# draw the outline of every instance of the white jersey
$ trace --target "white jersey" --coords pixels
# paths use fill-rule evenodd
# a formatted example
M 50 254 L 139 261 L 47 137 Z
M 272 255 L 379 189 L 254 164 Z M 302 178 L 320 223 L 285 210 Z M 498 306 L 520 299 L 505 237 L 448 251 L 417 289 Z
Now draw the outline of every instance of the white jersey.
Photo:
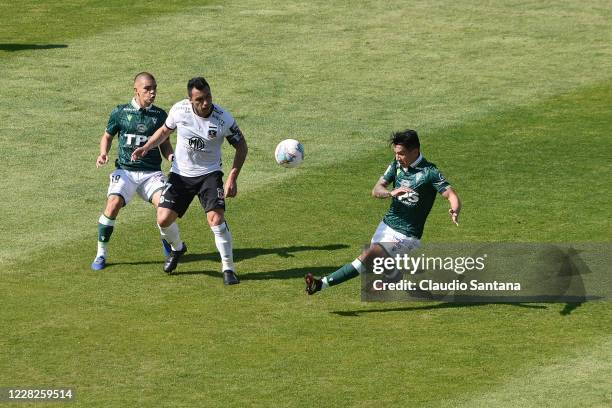
M 202 118 L 193 111 L 192 104 L 187 98 L 172 106 L 164 125 L 170 129 L 177 129 L 177 141 L 175 151 L 175 158 L 172 164 L 171 172 L 188 177 L 196 177 L 211 173 L 222 169 L 221 156 L 221 146 L 225 137 L 232 144 L 239 142 L 243 137 L 238 125 L 230 113 L 217 105 L 213 105 L 213 110 L 209 118 Z

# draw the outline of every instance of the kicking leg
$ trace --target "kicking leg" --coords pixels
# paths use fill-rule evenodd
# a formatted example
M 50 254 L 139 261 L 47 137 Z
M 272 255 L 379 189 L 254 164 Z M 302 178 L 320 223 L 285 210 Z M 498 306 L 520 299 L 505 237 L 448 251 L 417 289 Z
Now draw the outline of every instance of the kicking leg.
M 353 262 L 346 264 L 334 272 L 320 279 L 315 278 L 311 273 L 307 274 L 305 278 L 306 284 L 306 292 L 311 295 L 328 287 L 337 285 L 356 277 L 365 272 L 368 266 L 371 266 L 374 258 L 379 257 L 386 257 L 387 255 L 386 251 L 378 244 L 373 244 L 364 250 L 359 257 L 354 260 Z

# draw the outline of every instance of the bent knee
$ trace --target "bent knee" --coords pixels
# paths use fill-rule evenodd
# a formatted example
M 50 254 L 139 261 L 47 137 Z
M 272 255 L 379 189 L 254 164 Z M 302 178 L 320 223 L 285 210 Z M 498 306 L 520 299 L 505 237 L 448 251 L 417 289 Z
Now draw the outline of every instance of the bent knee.
M 117 195 L 110 195 L 107 200 L 107 202 L 105 210 L 105 214 L 111 218 L 115 218 L 121 209 L 125 204 L 124 200 L 121 196 Z
M 367 262 L 365 263 L 371 262 L 373 258 L 380 257 L 385 257 L 389 256 L 383 247 L 378 243 L 374 243 L 364 250 L 359 258 L 360 258 L 362 262 Z
M 164 228 L 168 227 L 176 220 L 177 216 L 177 214 L 171 210 L 164 208 L 158 207 L 157 216 L 157 222 L 159 226 Z
M 209 211 L 206 215 L 207 215 L 207 220 L 210 227 L 220 225 L 225 221 L 224 216 L 224 211 L 219 209 Z
M 172 222 L 169 217 L 165 216 L 161 216 L 161 218 L 158 214 L 157 220 L 157 224 L 161 227 L 165 228 L 171 225 L 172 223 Z

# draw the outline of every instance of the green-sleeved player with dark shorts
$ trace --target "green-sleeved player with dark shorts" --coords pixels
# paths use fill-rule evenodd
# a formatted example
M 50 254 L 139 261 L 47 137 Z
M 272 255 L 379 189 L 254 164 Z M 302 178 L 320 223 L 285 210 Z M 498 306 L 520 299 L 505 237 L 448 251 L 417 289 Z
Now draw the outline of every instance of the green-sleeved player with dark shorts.
M 148 154 L 136 161 L 131 161 L 131 155 L 134 150 L 144 144 L 165 122 L 167 115 L 165 111 L 153 105 L 156 96 L 157 86 L 155 79 L 150 73 L 141 72 L 134 79 L 134 97 L 130 103 L 117 106 L 111 113 L 106 129 L 100 141 L 100 153 L 96 161 L 97 168 L 109 162 L 108 155 L 114 136 L 119 135 L 118 157 L 115 162 L 116 169 L 110 176 L 106 206 L 98 221 L 98 248 L 96 256 L 90 267 L 94 270 L 101 270 L 106 266 L 107 254 L 107 246 L 114 228 L 115 220 L 121 208 L 128 204 L 135 192 L 156 207 L 166 180 L 161 170 L 162 152 L 169 161 L 173 155 L 173 148 L 168 140 L 157 149 L 151 150 Z M 178 233 L 178 226 L 173 224 L 167 228 L 160 229 L 165 252 L 170 253 L 172 245 L 182 244 L 165 241 L 165 231 L 171 228 L 176 230 L 176 237 Z
M 351 263 L 345 265 L 331 274 L 321 279 L 316 278 L 310 273 L 305 276 L 307 294 L 311 295 L 330 286 L 336 285 L 353 278 L 366 271 L 366 265 L 370 265 L 373 259 L 406 254 L 419 246 L 426 220 L 438 192 L 450 202 L 449 213 L 453 222 L 457 225 L 461 204 L 459 197 L 434 164 L 425 160 L 420 151 L 420 142 L 416 131 L 408 129 L 393 134 L 391 140 L 395 155 L 395 159 L 389 166 L 372 190 L 372 196 L 382 199 L 392 198 L 391 206 L 372 237 L 370 246 L 357 258 Z

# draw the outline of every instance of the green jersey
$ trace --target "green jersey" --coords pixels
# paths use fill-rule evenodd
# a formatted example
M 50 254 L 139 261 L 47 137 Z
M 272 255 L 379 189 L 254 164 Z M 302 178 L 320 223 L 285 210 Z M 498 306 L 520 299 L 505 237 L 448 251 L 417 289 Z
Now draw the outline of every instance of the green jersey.
M 393 229 L 410 237 L 421 238 L 426 220 L 435 200 L 437 193 L 443 193 L 450 185 L 434 164 L 427 161 L 420 155 L 417 161 L 407 168 L 402 168 L 397 161 L 392 162 L 387 169 L 383 176 L 384 180 L 392 184 L 394 188 L 407 187 L 415 191 L 397 197 L 393 197 L 390 209 L 383 218 L 383 222 Z
M 152 149 L 143 157 L 135 161 L 131 161 L 131 154 L 137 148 L 142 146 L 147 142 L 148 138 L 154 134 L 165 122 L 167 115 L 165 111 L 153 105 L 147 108 L 140 108 L 133 99 L 132 102 L 127 104 L 117 106 L 112 112 L 109 119 L 106 130 L 108 133 L 114 136 L 119 132 L 119 153 L 115 164 L 117 168 L 133 171 L 160 171 L 162 158 L 159 149 Z

